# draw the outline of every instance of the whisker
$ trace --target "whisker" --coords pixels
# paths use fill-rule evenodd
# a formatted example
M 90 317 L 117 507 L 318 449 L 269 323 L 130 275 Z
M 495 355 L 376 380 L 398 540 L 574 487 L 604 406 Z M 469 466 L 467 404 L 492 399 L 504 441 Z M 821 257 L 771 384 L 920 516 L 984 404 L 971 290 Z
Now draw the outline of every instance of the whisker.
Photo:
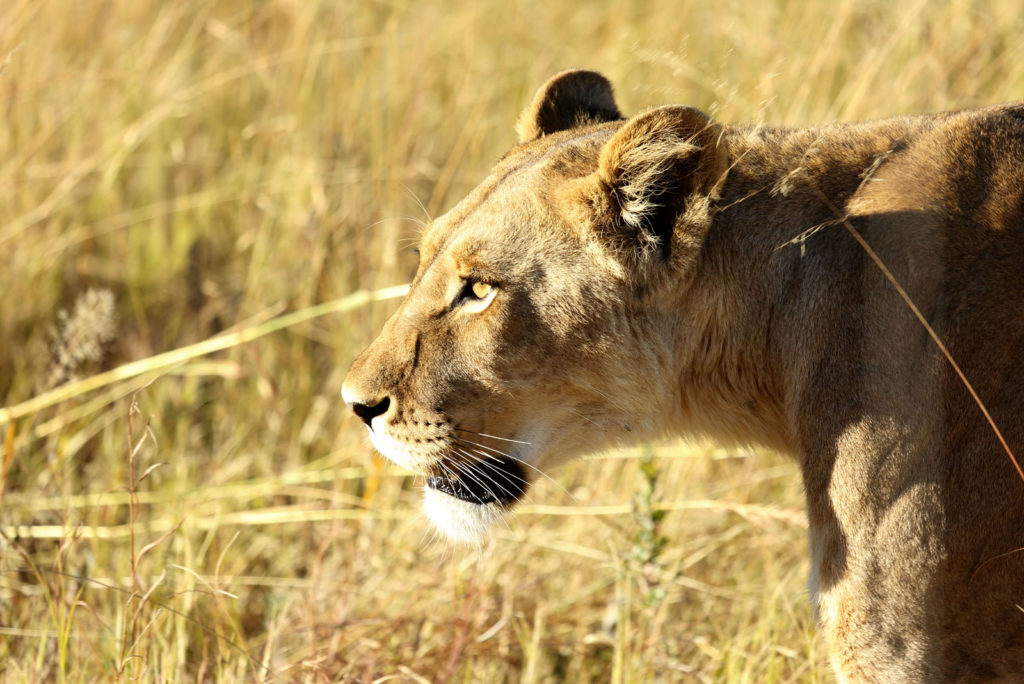
M 497 460 L 489 455 L 481 452 L 471 453 L 465 449 L 456 447 L 454 451 L 459 454 L 467 458 L 471 459 L 472 462 L 484 464 Z M 497 473 L 512 485 L 516 485 L 517 483 L 529 484 L 528 480 L 515 474 L 508 473 L 503 470 L 498 470 Z M 487 476 L 486 470 L 484 475 Z
M 553 477 L 536 466 L 510 454 L 506 454 L 497 450 L 469 440 L 456 437 L 456 441 L 482 446 L 496 452 L 502 456 L 530 469 L 559 488 L 572 501 L 576 500 L 572 493 Z M 497 457 L 478 450 L 474 448 L 463 445 L 459 447 L 460 453 L 465 454 L 467 449 L 483 458 L 491 460 L 495 460 Z M 523 478 L 523 482 L 528 484 L 527 480 Z
M 516 487 L 519 493 L 509 491 L 486 472 L 480 473 L 497 486 L 505 493 L 517 501 L 532 504 L 536 503 L 532 496 L 528 490 L 529 481 L 524 478 L 506 473 L 502 471 L 497 471 L 510 485 Z M 461 449 L 456 448 L 455 452 L 471 460 L 476 463 L 484 463 L 495 460 L 493 458 L 485 454 L 478 456 Z M 518 486 L 520 482 L 524 486 Z
M 457 426 L 453 428 L 457 431 L 467 432 L 468 433 L 501 441 L 527 445 L 532 445 L 532 443 L 518 440 L 500 437 L 467 429 L 462 427 Z
M 478 443 L 462 438 L 455 437 L 454 440 L 463 444 L 470 444 L 494 452 L 502 457 L 508 458 L 534 471 L 541 477 L 551 482 L 560 490 L 568 496 L 572 501 L 576 501 L 575 497 L 563 486 L 559 482 L 539 468 L 523 459 L 518 457 Z M 497 457 L 475 449 L 470 449 L 485 458 L 493 459 Z M 462 446 L 463 453 L 467 447 Z
M 483 488 L 485 492 L 495 499 L 501 498 L 490 488 L 485 480 L 480 479 L 472 469 L 452 468 L 442 463 L 441 467 L 448 471 L 451 477 L 457 481 L 461 479 L 461 476 L 466 476 Z M 499 487 L 500 492 L 506 494 L 512 494 L 499 485 L 495 481 L 494 484 Z
M 500 483 L 490 476 L 486 472 L 481 474 L 492 482 L 504 493 L 508 494 L 510 498 L 520 503 L 525 503 L 529 505 L 535 505 L 537 502 L 525 488 L 518 488 L 519 494 L 509 491 Z M 459 452 L 467 458 L 473 459 L 475 457 L 469 453 Z
M 404 183 L 399 183 L 407 192 L 417 204 L 422 212 L 427 216 L 427 222 L 417 219 L 416 219 L 424 229 L 427 227 L 428 223 L 433 221 L 433 218 L 427 208 L 416 193 Z
M 484 449 L 493 453 L 498 456 L 511 458 L 515 460 L 520 460 L 511 454 L 489 446 L 464 438 L 454 437 L 454 440 L 466 444 L 470 444 Z
M 412 222 L 422 227 L 426 227 L 422 220 L 412 216 L 393 216 L 391 217 L 386 217 L 370 223 L 364 226 L 362 230 L 365 232 L 381 224 L 393 221 L 399 222 L 400 221 L 407 221 Z
M 420 541 L 418 545 L 420 547 L 431 548 L 432 544 L 436 540 L 437 531 L 432 524 L 424 526 Z M 428 540 L 428 534 L 432 536 Z
M 525 497 L 525 488 L 518 485 L 509 474 L 499 470 L 494 473 L 484 469 L 467 468 L 459 471 L 469 476 L 488 489 L 489 493 L 494 494 L 488 487 L 487 482 L 493 484 L 499 492 L 515 500 L 521 499 L 512 488 L 521 491 Z M 457 452 L 474 463 L 486 463 L 488 459 L 481 459 L 461 450 Z M 506 481 L 507 485 L 498 481 L 497 475 Z M 525 479 L 520 481 L 526 483 Z

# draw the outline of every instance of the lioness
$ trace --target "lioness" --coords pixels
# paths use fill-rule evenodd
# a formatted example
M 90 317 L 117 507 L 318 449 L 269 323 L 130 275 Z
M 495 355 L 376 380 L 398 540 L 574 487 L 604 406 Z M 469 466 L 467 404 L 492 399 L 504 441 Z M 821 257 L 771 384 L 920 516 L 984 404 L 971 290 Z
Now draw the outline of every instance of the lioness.
M 453 539 L 475 538 L 519 500 L 537 475 L 582 452 L 670 433 L 699 433 L 734 442 L 759 443 L 794 455 L 806 488 L 812 560 L 811 597 L 838 676 L 843 682 L 1024 681 L 1024 482 L 951 364 L 856 235 L 862 236 L 945 344 L 1012 447 L 1024 448 L 1024 104 L 809 129 L 725 126 L 690 106 L 662 106 L 624 120 L 605 77 L 586 70 L 559 73 L 541 88 L 519 122 L 519 141 L 478 188 L 424 232 L 413 289 L 373 344 L 354 362 L 341 392 L 384 456 L 425 476 L 427 515 Z

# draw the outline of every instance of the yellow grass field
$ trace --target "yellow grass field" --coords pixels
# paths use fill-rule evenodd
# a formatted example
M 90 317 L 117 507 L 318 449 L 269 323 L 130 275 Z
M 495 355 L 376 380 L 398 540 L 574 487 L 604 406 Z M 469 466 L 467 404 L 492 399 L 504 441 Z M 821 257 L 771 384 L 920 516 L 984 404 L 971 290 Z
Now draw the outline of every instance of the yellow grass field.
M 609 75 L 625 112 L 671 101 L 699 106 L 723 121 L 799 125 L 973 106 L 1024 97 L 1024 15 L 1017 0 L 885 0 L 658 2 L 367 0 L 4 0 L 0 12 L 0 682 L 830 682 L 826 653 L 813 628 L 806 590 L 806 533 L 798 472 L 784 456 L 671 442 L 593 456 L 538 483 L 527 505 L 478 550 L 437 540 L 419 511 L 419 483 L 378 459 L 338 396 L 345 371 L 397 303 L 358 294 L 408 282 L 420 225 L 458 201 L 514 141 L 513 124 L 537 86 L 556 71 L 581 65 Z

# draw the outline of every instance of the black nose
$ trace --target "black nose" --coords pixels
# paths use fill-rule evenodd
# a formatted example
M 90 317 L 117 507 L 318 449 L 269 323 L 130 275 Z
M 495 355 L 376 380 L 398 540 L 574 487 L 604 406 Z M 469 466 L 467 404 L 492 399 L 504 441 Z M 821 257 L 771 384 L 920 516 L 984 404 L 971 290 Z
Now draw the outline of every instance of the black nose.
M 386 397 L 378 403 L 373 405 L 369 405 L 360 403 L 353 403 L 351 407 L 355 414 L 369 427 L 373 418 L 380 415 L 384 414 L 387 410 L 390 404 L 390 399 Z

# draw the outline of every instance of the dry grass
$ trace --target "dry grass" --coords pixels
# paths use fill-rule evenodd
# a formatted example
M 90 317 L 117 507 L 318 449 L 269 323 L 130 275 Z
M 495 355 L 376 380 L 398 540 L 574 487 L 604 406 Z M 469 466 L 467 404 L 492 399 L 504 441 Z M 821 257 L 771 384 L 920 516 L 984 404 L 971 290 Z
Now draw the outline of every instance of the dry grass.
M 1015 0 L 769 2 L 589 3 L 299 2 L 10 0 L 0 5 L 0 286 L 0 445 L 0 678 L 4 681 L 609 681 L 830 681 L 810 620 L 799 480 L 794 466 L 776 455 L 663 445 L 587 459 L 537 487 L 528 506 L 479 553 L 431 542 L 411 478 L 379 463 L 336 397 L 346 368 L 394 305 L 388 300 L 356 307 L 349 294 L 406 282 L 419 223 L 458 200 L 513 140 L 513 123 L 535 87 L 556 70 L 579 65 L 600 69 L 615 81 L 624 112 L 663 102 L 687 102 L 725 120 L 797 124 L 949 108 L 1015 99 L 1024 94 L 1023 17 Z

